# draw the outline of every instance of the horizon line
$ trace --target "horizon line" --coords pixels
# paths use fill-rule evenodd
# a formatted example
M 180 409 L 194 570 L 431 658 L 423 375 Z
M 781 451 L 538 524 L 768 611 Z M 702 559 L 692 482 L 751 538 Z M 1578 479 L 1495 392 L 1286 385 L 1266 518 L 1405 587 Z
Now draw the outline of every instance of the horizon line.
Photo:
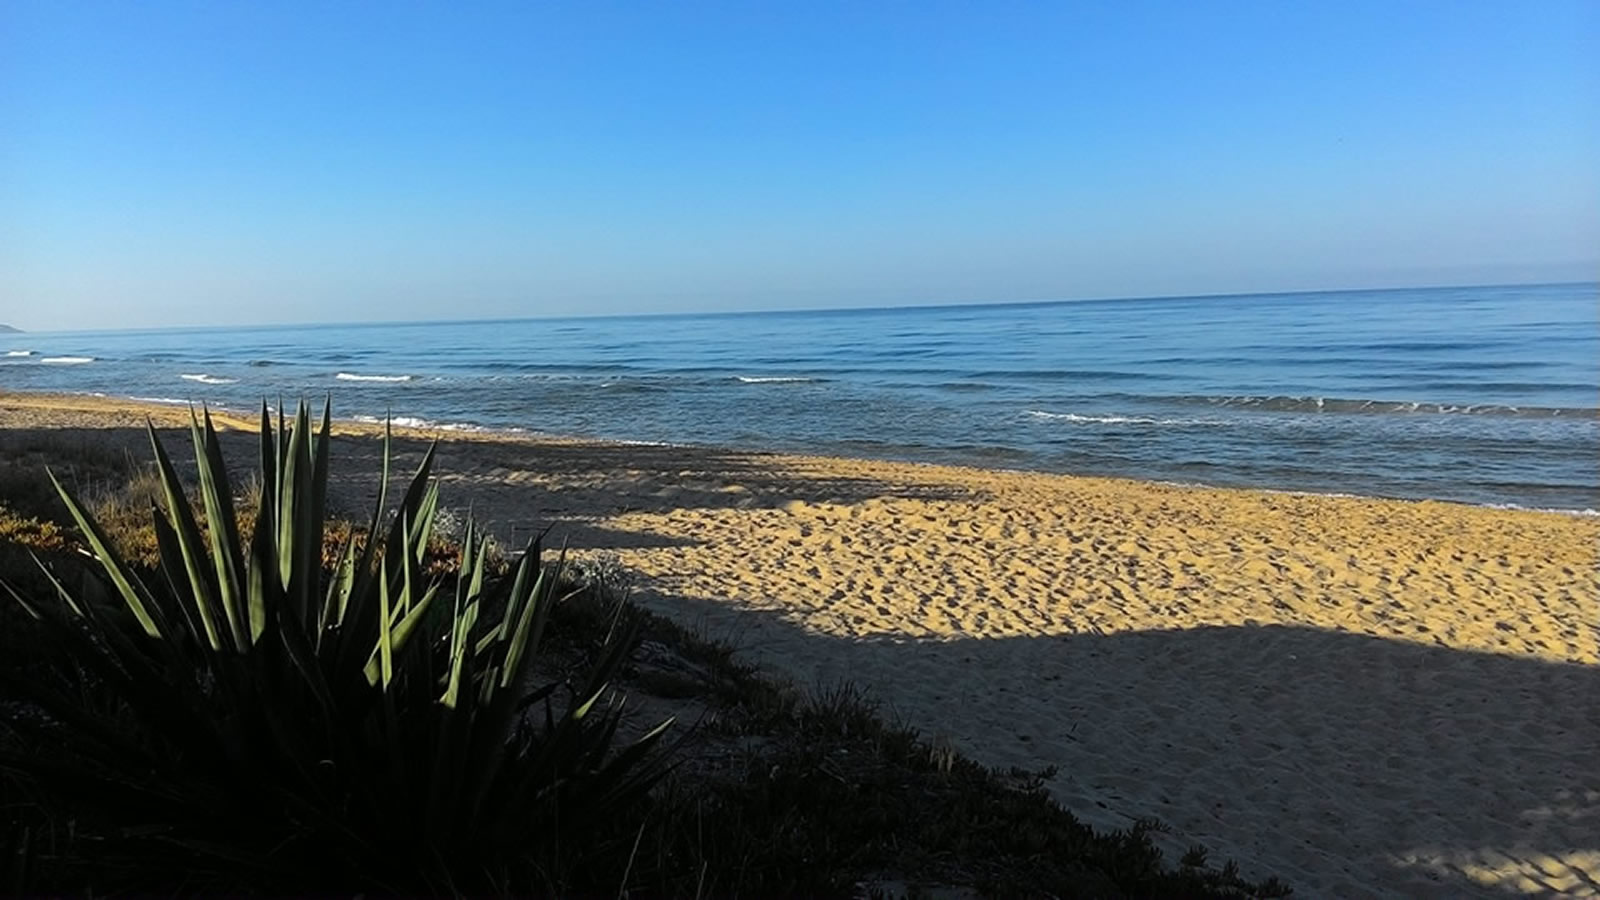
M 1276 291 L 1256 291 L 1013 300 L 959 300 L 946 303 L 913 303 L 864 306 L 825 306 L 772 309 L 524 315 L 450 319 L 363 320 L 350 321 L 175 325 L 29 331 L 18 328 L 0 334 L 38 335 L 116 333 L 154 331 L 262 330 L 319 327 L 377 327 L 508 323 L 513 322 L 710 317 L 775 316 L 815 313 L 868 313 L 946 309 L 1015 308 L 1074 304 L 1147 302 L 1169 300 L 1209 300 L 1256 297 L 1288 297 L 1324 294 L 1364 294 L 1400 291 L 1434 291 L 1469 288 L 1521 288 L 1575 286 L 1600 286 L 1600 279 L 1590 280 L 1475 283 L 1349 288 L 1323 288 Z

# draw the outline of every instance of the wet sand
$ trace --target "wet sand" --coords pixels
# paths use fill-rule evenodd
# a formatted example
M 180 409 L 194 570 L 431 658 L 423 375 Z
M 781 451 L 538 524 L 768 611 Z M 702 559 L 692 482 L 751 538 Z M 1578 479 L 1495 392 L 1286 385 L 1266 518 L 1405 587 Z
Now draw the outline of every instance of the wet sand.
M 1446 504 L 1186 487 L 1121 480 L 718 450 L 396 430 L 403 464 L 437 436 L 444 504 L 472 511 L 509 544 L 552 522 L 580 554 L 611 554 L 634 575 L 644 604 L 740 645 L 755 662 L 806 685 L 852 679 L 930 739 L 994 766 L 1059 767 L 1048 785 L 1069 809 L 1099 827 L 1124 827 L 1150 816 L 1170 825 L 1164 847 L 1208 846 L 1214 859 L 1235 856 L 1247 874 L 1282 876 L 1304 896 L 1496 896 L 1550 893 L 1600 897 L 1600 519 Z M 142 458 L 144 415 L 164 426 L 186 423 L 188 411 L 98 398 L 0 394 L 0 434 L 70 429 L 76 438 L 128 445 Z M 343 424 L 335 455 L 336 490 L 357 513 L 376 479 L 374 428 Z M 249 461 L 243 432 L 230 458 Z

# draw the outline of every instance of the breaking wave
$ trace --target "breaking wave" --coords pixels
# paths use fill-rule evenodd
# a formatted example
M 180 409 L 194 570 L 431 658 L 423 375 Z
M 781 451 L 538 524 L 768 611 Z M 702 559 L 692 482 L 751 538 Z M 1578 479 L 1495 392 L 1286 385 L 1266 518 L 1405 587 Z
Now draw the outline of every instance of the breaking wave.
M 1431 402 L 1328 398 L 1317 396 L 1286 396 L 1236 395 L 1228 396 L 1191 395 L 1163 399 L 1178 403 L 1279 412 L 1335 413 L 1352 414 L 1411 414 L 1512 416 L 1528 418 L 1600 418 L 1600 408 L 1525 406 L 1487 403 L 1481 404 L 1454 404 Z
M 1146 416 L 1108 415 L 1088 415 L 1072 413 L 1055 413 L 1039 410 L 1028 410 L 1027 415 L 1036 419 L 1056 420 L 1079 424 L 1128 424 L 1170 426 L 1216 426 L 1228 424 L 1225 420 L 1217 419 L 1181 418 L 1169 418 Z
M 335 375 L 336 380 L 360 382 L 395 383 L 414 381 L 416 376 L 411 375 L 366 375 L 344 372 L 340 372 Z
M 354 415 L 351 420 L 363 423 L 381 425 L 387 422 L 397 427 L 469 433 L 525 433 L 525 429 L 515 427 L 493 428 L 477 424 L 461 422 L 439 422 L 415 416 L 394 416 L 387 418 L 370 415 Z

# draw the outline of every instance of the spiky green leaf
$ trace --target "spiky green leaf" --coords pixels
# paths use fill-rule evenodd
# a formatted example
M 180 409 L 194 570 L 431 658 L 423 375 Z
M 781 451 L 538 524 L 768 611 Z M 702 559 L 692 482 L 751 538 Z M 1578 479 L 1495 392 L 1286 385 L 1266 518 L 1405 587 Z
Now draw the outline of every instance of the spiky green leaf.
M 173 464 L 156 432 L 153 422 L 147 418 L 147 432 L 156 460 L 168 517 L 187 578 L 187 589 L 206 640 L 213 650 L 221 650 L 223 639 L 216 606 L 215 572 L 204 548 L 205 543 Z M 170 562 L 172 557 L 163 552 L 163 564 Z
M 250 644 L 248 614 L 245 607 L 244 562 L 233 505 L 231 485 L 209 410 L 204 410 L 203 427 L 191 407 L 191 431 L 200 483 L 200 492 L 208 523 L 208 534 L 219 599 L 237 651 L 243 652 Z
M 160 614 L 154 601 L 112 548 L 106 536 L 71 493 L 60 482 L 52 471 L 47 468 L 47 474 L 91 548 L 96 558 L 127 606 L 146 633 L 152 637 L 163 637 L 165 629 L 159 621 Z

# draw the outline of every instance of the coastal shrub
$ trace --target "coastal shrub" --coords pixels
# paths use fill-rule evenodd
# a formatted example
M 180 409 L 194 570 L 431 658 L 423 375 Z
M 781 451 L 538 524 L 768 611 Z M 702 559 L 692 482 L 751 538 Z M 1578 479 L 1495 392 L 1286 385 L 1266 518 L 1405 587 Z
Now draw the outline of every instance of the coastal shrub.
M 97 564 L 98 577 L 80 582 L 38 562 L 45 591 L 6 581 L 4 588 L 54 646 L 21 672 L 0 668 L 5 694 L 0 762 L 13 827 L 4 842 L 36 848 L 32 822 L 68 820 L 75 837 L 61 853 L 81 859 L 74 890 L 104 871 L 118 889 L 172 889 L 176 871 L 183 890 L 559 893 L 567 873 L 615 860 L 636 837 L 638 820 L 668 763 L 658 744 L 670 718 L 625 745 L 617 739 L 622 704 L 610 686 L 636 638 L 619 614 L 575 668 L 539 660 L 542 637 L 560 593 L 562 559 L 546 565 L 537 538 L 506 577 L 494 576 L 488 539 L 468 523 L 453 575 L 430 574 L 426 564 L 439 502 L 429 449 L 392 515 L 386 517 L 390 454 L 386 437 L 380 491 L 364 541 L 348 534 L 333 566 L 324 566 L 326 488 L 331 444 L 327 408 L 315 435 L 304 403 L 290 427 L 261 411 L 259 503 L 246 539 L 210 413 L 191 422 L 200 496 L 192 504 L 152 426 L 149 432 L 162 501 L 150 520 L 160 552 L 153 568 L 126 562 L 103 526 L 53 473 L 54 486 Z

